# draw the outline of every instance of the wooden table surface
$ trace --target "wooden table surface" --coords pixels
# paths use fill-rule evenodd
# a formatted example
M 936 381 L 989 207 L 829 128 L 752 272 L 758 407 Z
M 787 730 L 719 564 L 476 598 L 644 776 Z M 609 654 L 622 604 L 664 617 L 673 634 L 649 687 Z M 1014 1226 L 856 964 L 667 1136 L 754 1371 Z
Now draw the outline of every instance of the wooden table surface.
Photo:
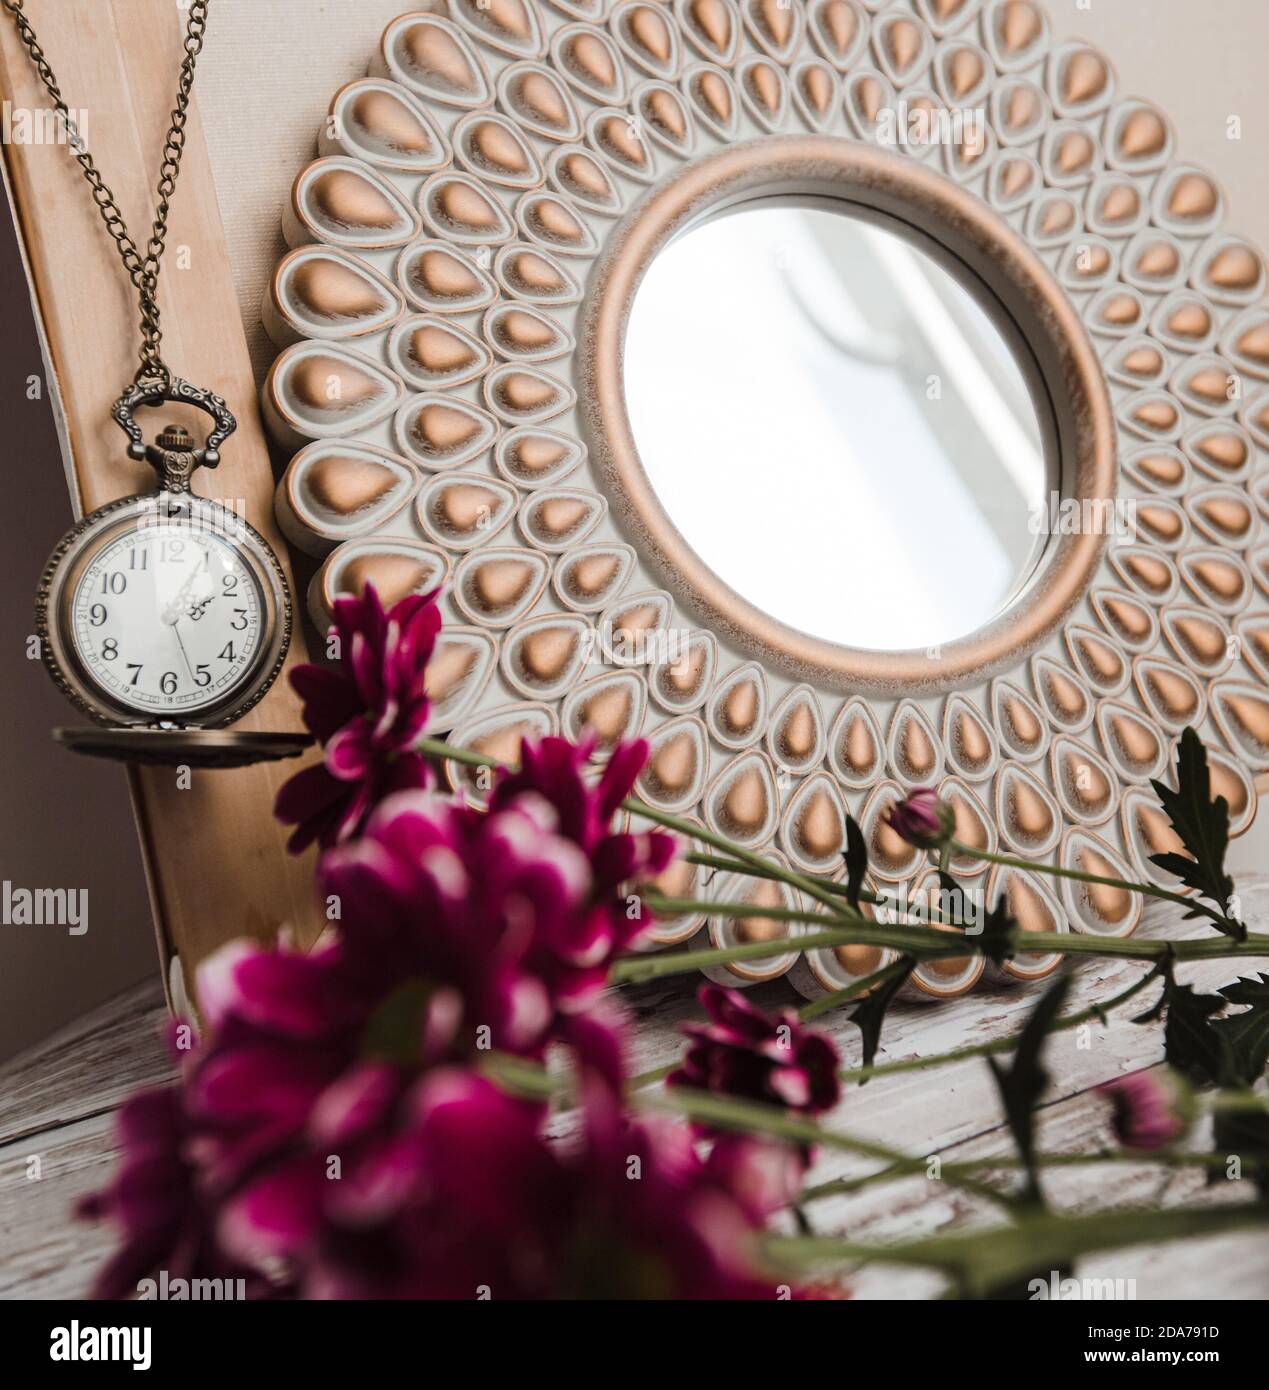
M 113 1240 L 108 1230 L 75 1221 L 70 1213 L 77 1198 L 106 1181 L 117 1150 L 111 1123 L 116 1106 L 133 1088 L 161 1081 L 170 1073 L 160 1032 L 165 1018 L 158 981 L 128 992 L 0 1070 L 0 1299 L 82 1296 Z M 1012 1152 L 985 1060 L 975 1059 L 948 1067 L 903 1073 L 848 1090 L 832 1123 L 922 1157 L 938 1154 L 946 1161 Z M 1155 996 L 1154 985 L 1102 1024 L 1053 1036 L 1046 1058 L 1054 1083 L 1042 1110 L 1039 1141 L 1046 1150 L 1091 1151 L 1107 1143 L 1106 1105 L 1091 1089 L 1107 1078 L 1157 1063 L 1163 1054 L 1160 1027 L 1129 1022 Z M 1089 1278 L 1135 1279 L 1138 1299 L 1269 1298 L 1269 1244 L 1262 1232 L 1221 1236 L 1107 1254 L 1081 1262 L 1078 1272 Z M 820 1202 L 811 1209 L 816 1230 L 876 1241 L 966 1228 L 997 1218 L 985 1203 L 923 1176 Z M 1035 988 L 989 986 L 942 1006 L 896 1003 L 887 1021 L 880 1061 L 930 1055 L 1017 1031 L 1037 993 Z M 1216 1203 L 1246 1199 L 1236 1183 L 1206 1184 L 1202 1169 L 1161 1172 L 1142 1165 L 1052 1169 L 1045 1186 L 1054 1204 L 1068 1210 L 1089 1210 L 1110 1202 Z M 638 1018 L 635 1071 L 670 1062 L 679 1052 L 678 1024 L 695 1015 L 695 981 L 676 979 L 623 992 Z M 851 1272 L 849 1282 L 855 1297 L 914 1298 L 936 1295 L 943 1285 L 937 1275 L 876 1264 Z M 1142 963 L 1096 960 L 1079 965 L 1069 1011 L 1125 989 L 1146 967 Z M 1182 968 L 1180 978 L 1211 990 L 1269 963 L 1214 961 Z M 1241 881 L 1244 915 L 1253 930 L 1269 930 L 1269 877 Z M 812 1180 L 869 1171 L 868 1161 L 835 1153 L 821 1158 Z M 1149 913 L 1142 934 L 1180 936 L 1196 930 L 1165 909 Z M 859 1061 L 858 1031 L 838 1016 L 821 1021 L 840 1040 L 848 1065 Z M 754 996 L 767 1006 L 796 1002 L 788 986 L 778 983 L 760 988 Z

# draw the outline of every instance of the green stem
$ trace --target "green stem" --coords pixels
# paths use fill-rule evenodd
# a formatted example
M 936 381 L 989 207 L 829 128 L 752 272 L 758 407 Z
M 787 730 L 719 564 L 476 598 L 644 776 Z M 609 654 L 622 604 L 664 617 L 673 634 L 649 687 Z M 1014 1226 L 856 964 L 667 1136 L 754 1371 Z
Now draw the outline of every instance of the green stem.
M 878 926 L 866 919 L 824 914 L 791 914 L 790 910 L 655 897 L 648 900 L 653 909 L 674 916 L 695 912 L 744 917 L 771 917 L 831 924 L 827 929 L 808 935 L 788 938 L 787 947 L 769 942 L 744 943 L 738 946 L 623 957 L 614 964 L 608 978 L 613 985 L 696 971 L 700 968 L 740 960 L 767 959 L 782 953 L 782 949 L 801 951 L 853 944 L 880 945 L 925 958 L 952 958 L 982 951 L 975 937 L 959 936 L 949 942 L 946 933 L 904 924 Z M 1132 959 L 1161 963 L 1169 960 L 1182 962 L 1242 957 L 1263 958 L 1269 956 L 1269 935 L 1251 934 L 1239 942 L 1225 936 L 1172 941 L 1035 932 L 1026 934 L 1027 954 L 1054 954 Z
M 1021 857 L 982 850 L 961 843 L 953 838 L 946 843 L 953 854 L 959 853 L 1004 866 L 1039 872 L 1055 877 L 1116 888 L 1150 896 L 1184 906 L 1188 909 L 1202 913 L 1224 930 L 1232 929 L 1236 924 L 1220 912 L 1189 896 L 1149 884 L 1067 868 L 1056 864 L 1028 860 Z
M 814 878 L 791 870 L 783 870 L 767 861 L 758 853 L 751 851 L 704 827 L 676 815 L 662 811 L 632 797 L 622 803 L 623 809 L 678 833 L 690 841 L 707 844 L 723 851 L 729 856 L 759 871 L 761 877 L 772 871 L 778 872 L 782 880 L 799 889 L 818 901 L 836 911 L 839 907 L 838 899 Z
M 808 877 L 836 899 L 848 898 L 849 891 L 845 884 L 831 878 L 822 878 L 817 874 L 797 874 L 774 863 L 767 863 L 761 869 L 756 865 L 747 865 L 736 859 L 727 859 L 720 855 L 703 855 L 699 852 L 683 856 L 690 865 L 702 865 L 709 869 L 718 869 L 728 873 L 741 873 L 753 878 L 764 878 L 797 887 Z M 898 902 L 881 892 L 872 892 L 866 888 L 859 888 L 859 901 L 899 910 Z M 963 927 L 967 924 L 956 917 L 948 917 L 931 909 L 928 915 L 929 922 L 944 922 L 953 927 Z
M 1233 1206 L 1155 1210 L 1122 1210 L 1071 1217 L 1035 1212 L 1013 1225 L 971 1233 L 929 1237 L 883 1245 L 827 1236 L 772 1236 L 764 1243 L 768 1255 L 779 1264 L 801 1266 L 872 1261 L 939 1269 L 953 1279 L 962 1293 L 979 1297 L 1031 1275 L 1042 1279 L 1080 1255 L 1148 1243 L 1188 1238 L 1269 1225 L 1269 1204 L 1258 1203 Z
M 974 937 L 962 937 L 952 949 L 938 943 L 934 931 L 898 924 L 885 928 L 885 937 L 879 936 L 877 926 L 848 908 L 843 912 L 840 897 L 814 878 L 790 871 L 785 881 L 831 909 L 831 913 L 786 919 L 818 922 L 845 929 L 798 938 L 794 949 L 800 950 L 847 944 L 879 944 L 928 958 L 962 955 L 977 949 Z M 1269 956 L 1269 937 L 1251 934 L 1231 943 L 1228 937 L 1170 942 L 1035 932 L 1028 936 L 1028 953 L 1121 957 L 1156 961 L 1217 959 L 1233 956 Z M 760 959 L 773 955 L 770 943 L 750 943 L 714 951 L 680 952 L 653 958 L 625 958 L 613 967 L 612 982 L 654 978 L 733 960 Z M 1216 921 L 1225 921 L 1189 897 L 1151 886 L 982 851 L 951 840 L 953 849 L 1008 866 L 1140 892 L 1204 911 Z M 776 868 L 759 855 L 683 818 L 651 807 L 633 797 L 623 802 L 624 809 L 700 843 L 711 845 L 765 875 Z M 422 738 L 415 747 L 425 755 L 478 767 L 505 767 L 500 760 L 432 738 Z M 653 898 L 672 916 L 691 911 L 725 916 L 727 905 L 691 900 Z M 748 906 L 728 915 L 777 916 L 777 910 Z
M 861 1083 L 874 1077 L 927 1069 L 984 1056 L 1014 1051 L 1018 1043 L 1020 1034 L 1013 1034 L 982 1043 L 926 1057 L 916 1057 L 888 1063 L 843 1070 L 840 1074 L 844 1081 Z M 1161 973 L 1157 966 L 1143 975 L 1131 985 L 1110 999 L 1059 1019 L 1050 1029 L 1050 1033 L 1068 1030 L 1094 1019 L 1104 1019 L 1104 1014 L 1135 996 Z
M 768 1105 L 686 1088 L 671 1088 L 658 1092 L 643 1103 L 648 1107 L 669 1110 L 714 1127 L 766 1135 L 794 1143 L 823 1147 L 874 1159 L 911 1172 L 926 1171 L 927 1159 L 905 1154 L 888 1146 L 831 1130 Z M 954 1177 L 942 1179 L 988 1200 L 1009 1205 L 1011 1197 L 968 1173 L 957 1173 Z
M 1145 1166 L 1156 1165 L 1170 1168 L 1199 1167 L 1223 1169 L 1228 1161 L 1226 1155 L 1162 1149 L 1148 1152 L 1120 1150 L 1089 1153 L 1055 1153 L 1035 1155 L 1035 1166 L 1060 1168 L 1115 1165 Z M 804 1189 L 797 1199 L 800 1204 L 838 1195 L 848 1194 L 875 1183 L 912 1176 L 917 1167 L 924 1169 L 925 1159 L 903 1166 L 898 1165 L 856 1178 L 832 1180 Z M 942 1164 L 938 1174 L 942 1180 L 955 1182 L 985 1171 L 1020 1171 L 1026 1169 L 1026 1162 L 1016 1155 L 991 1157 Z M 1255 1173 L 1265 1165 L 1254 1159 L 1248 1167 Z
M 894 929 L 866 923 L 861 926 L 828 929 L 775 942 L 765 941 L 743 943 L 737 946 L 648 954 L 627 955 L 616 961 L 609 972 L 608 981 L 612 985 L 641 982 L 682 973 L 693 973 L 705 967 L 737 961 L 773 959 L 792 951 L 812 950 L 852 944 L 892 947 L 927 958 L 952 958 L 967 954 L 961 942 L 948 942 L 946 936 L 921 928 Z M 732 916 L 768 916 L 767 909 L 758 914 L 745 905 L 728 904 Z M 665 900 L 681 911 L 701 910 L 697 904 Z M 911 939 L 900 933 L 926 933 Z M 821 917 L 806 915 L 811 921 L 822 921 Z
M 868 993 L 889 979 L 904 972 L 908 967 L 908 962 L 902 958 L 851 984 L 804 1005 L 798 1010 L 801 1021 L 808 1022 L 863 994 Z

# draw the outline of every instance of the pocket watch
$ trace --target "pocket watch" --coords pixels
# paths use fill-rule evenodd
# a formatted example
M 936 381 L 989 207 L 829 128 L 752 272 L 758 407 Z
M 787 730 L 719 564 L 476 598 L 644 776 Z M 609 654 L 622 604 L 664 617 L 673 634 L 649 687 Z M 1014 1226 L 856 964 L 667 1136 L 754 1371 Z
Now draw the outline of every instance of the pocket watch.
M 223 398 L 173 376 L 161 354 L 162 333 L 157 293 L 171 204 L 181 163 L 196 62 L 204 42 L 208 0 L 190 0 L 177 86 L 156 191 L 156 213 L 148 242 L 139 247 L 84 141 L 24 9 L 24 0 L 2 0 L 65 128 L 66 142 L 92 190 L 93 200 L 138 297 L 141 333 L 140 365 L 132 384 L 114 405 L 112 416 L 128 436 L 128 456 L 150 462 L 158 474 L 159 491 L 122 498 L 87 515 L 62 538 L 46 566 L 36 599 L 36 624 L 44 663 L 65 695 L 100 727 L 54 730 L 54 737 L 76 751 L 131 762 L 227 767 L 296 755 L 313 742 L 309 735 L 227 731 L 224 727 L 255 706 L 278 676 L 289 644 L 293 614 L 285 575 L 267 541 L 235 512 L 190 492 L 193 470 L 220 464 L 219 447 L 237 426 Z M 215 424 L 201 447 L 182 426 L 169 426 L 148 446 L 134 417 L 136 408 L 166 403 L 198 406 Z
M 57 731 L 55 737 L 76 750 L 134 761 L 226 766 L 299 753 L 310 741 L 305 735 L 218 732 L 258 703 L 280 672 L 290 640 L 293 613 L 285 574 L 267 541 L 232 509 L 191 493 L 190 477 L 198 467 L 216 468 L 220 446 L 237 426 L 223 399 L 175 377 L 166 384 L 135 383 L 116 403 L 111 414 L 129 436 L 128 455 L 151 463 L 158 475 L 159 491 L 120 498 L 83 517 L 59 542 L 45 568 L 36 601 L 36 628 L 45 665 L 70 702 L 104 728 Z M 167 426 L 153 444 L 145 444 L 134 410 L 167 402 L 193 405 L 210 414 L 215 424 L 202 446 L 181 426 Z

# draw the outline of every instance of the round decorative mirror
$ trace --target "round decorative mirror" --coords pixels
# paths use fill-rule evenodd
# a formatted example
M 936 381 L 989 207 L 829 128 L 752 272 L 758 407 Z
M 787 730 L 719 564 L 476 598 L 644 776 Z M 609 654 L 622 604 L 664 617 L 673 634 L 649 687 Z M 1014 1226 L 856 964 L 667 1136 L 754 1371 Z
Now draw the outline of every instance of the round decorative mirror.
M 1118 91 L 1112 64 L 1085 43 L 1053 44 L 1043 6 L 1022 0 L 435 0 L 388 25 L 368 75 L 335 93 L 314 162 L 298 173 L 264 321 L 281 350 L 262 395 L 266 422 L 292 459 L 278 490 L 278 515 L 292 542 L 318 559 L 308 604 L 323 627 L 335 596 L 372 581 L 387 599 L 444 585 L 445 627 L 432 668 L 433 733 L 508 759 L 526 734 L 595 735 L 597 761 L 622 737 L 651 741 L 640 797 L 812 873 L 838 872 L 848 813 L 860 823 L 877 883 L 915 888 L 930 868 L 927 855 L 887 833 L 885 810 L 910 786 L 933 785 L 956 808 L 958 840 L 1111 878 L 1158 877 L 1149 856 L 1172 846 L 1148 793 L 1186 724 L 1199 729 L 1236 835 L 1256 814 L 1255 775 L 1269 772 L 1269 551 L 1261 541 L 1269 412 L 1265 267 L 1259 251 L 1225 229 L 1222 193 L 1208 174 L 1181 161 L 1165 114 Z M 954 871 L 1036 923 L 1125 936 L 1136 928 L 1140 901 L 1110 886 L 1048 885 L 962 857 Z M 785 973 L 808 992 L 841 986 L 845 964 L 788 950 L 751 965 L 732 984 Z M 733 927 L 700 916 L 658 926 L 660 944 Z M 683 895 L 701 897 L 732 885 L 695 881 Z
M 1041 424 L 1018 362 L 982 304 L 943 267 L 896 231 L 835 212 L 831 202 L 798 207 L 762 199 L 684 232 L 650 264 L 637 291 L 626 332 L 623 385 L 635 443 L 651 484 L 686 542 L 723 581 L 766 613 L 816 638 L 874 650 L 928 648 L 971 633 L 995 617 L 1029 576 L 1044 542 L 1038 522 L 1057 474 L 1046 465 Z

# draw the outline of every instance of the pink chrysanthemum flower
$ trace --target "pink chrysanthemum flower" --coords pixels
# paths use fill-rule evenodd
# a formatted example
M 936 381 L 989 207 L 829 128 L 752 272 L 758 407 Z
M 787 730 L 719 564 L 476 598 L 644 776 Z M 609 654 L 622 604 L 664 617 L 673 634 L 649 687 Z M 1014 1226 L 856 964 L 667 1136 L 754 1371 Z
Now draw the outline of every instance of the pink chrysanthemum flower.
M 706 984 L 697 995 L 710 1021 L 683 1026 L 689 1042 L 682 1064 L 668 1077 L 667 1084 L 779 1107 L 791 1113 L 811 1117 L 832 1109 L 840 1099 L 839 1054 L 831 1039 L 803 1024 L 792 1009 L 769 1015 L 751 1002 L 742 992 Z
M 303 721 L 323 747 L 323 760 L 293 776 L 279 791 L 274 812 L 283 823 L 297 826 L 287 847 L 296 854 L 315 840 L 326 848 L 353 835 L 376 803 L 394 791 L 428 785 L 428 764 L 413 748 L 425 730 L 429 709 L 424 679 L 442 621 L 433 596 L 407 596 L 385 611 L 372 584 L 367 584 L 362 596 L 336 599 L 329 641 L 336 643 L 337 657 L 334 666 L 300 665 L 291 672 L 291 683 L 304 700 Z
M 559 924 L 559 930 L 539 935 L 529 953 L 528 965 L 546 984 L 558 1006 L 566 1012 L 585 1005 L 604 985 L 610 965 L 618 954 L 632 946 L 651 925 L 651 916 L 630 885 L 654 878 L 670 864 L 677 850 L 676 837 L 660 831 L 636 832 L 614 828 L 614 819 L 648 758 L 649 744 L 641 739 L 617 745 L 597 781 L 586 776 L 593 743 L 574 744 L 563 738 L 548 737 L 523 743 L 520 768 L 502 775 L 492 795 L 491 810 L 514 804 L 527 796 L 538 798 L 552 808 L 555 832 L 577 846 L 588 862 L 592 885 L 585 909 Z

